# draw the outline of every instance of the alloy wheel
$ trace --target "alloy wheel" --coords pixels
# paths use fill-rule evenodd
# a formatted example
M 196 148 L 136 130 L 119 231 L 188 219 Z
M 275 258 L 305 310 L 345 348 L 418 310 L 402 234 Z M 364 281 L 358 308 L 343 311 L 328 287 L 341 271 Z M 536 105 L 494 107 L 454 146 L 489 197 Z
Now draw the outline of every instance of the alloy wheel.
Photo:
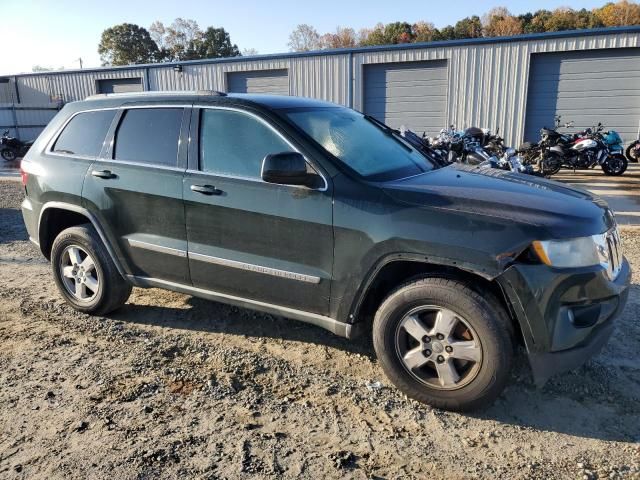
M 445 390 L 452 390 L 460 388 L 471 382 L 479 372 L 483 356 L 482 347 L 479 337 L 468 321 L 454 311 L 440 306 L 428 305 L 413 309 L 404 316 L 398 325 L 395 338 L 396 352 L 406 370 L 419 381 L 434 389 Z
M 100 285 L 100 277 L 94 260 L 88 252 L 78 245 L 72 245 L 65 248 L 60 258 L 60 265 L 59 265 L 62 282 L 65 288 L 77 301 L 89 303 L 94 299 L 98 292 Z

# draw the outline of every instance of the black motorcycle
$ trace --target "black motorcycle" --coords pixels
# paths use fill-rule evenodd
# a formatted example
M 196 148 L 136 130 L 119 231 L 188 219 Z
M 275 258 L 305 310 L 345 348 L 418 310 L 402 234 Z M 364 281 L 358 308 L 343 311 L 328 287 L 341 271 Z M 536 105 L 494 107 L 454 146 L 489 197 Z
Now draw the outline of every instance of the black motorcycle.
M 630 144 L 627 148 L 625 154 L 626 152 L 626 158 L 631 162 L 638 163 L 640 160 L 640 138 Z
M 605 174 L 615 176 L 620 175 L 626 171 L 628 163 L 622 152 L 622 138 L 614 131 L 603 132 L 604 128 L 600 122 L 596 127 L 586 129 L 576 134 L 570 135 L 564 135 L 552 130 L 542 129 L 543 140 L 552 145 L 548 150 L 548 156 L 558 157 L 562 158 L 562 166 L 574 169 L 589 169 L 599 165 Z
M 23 142 L 16 138 L 9 136 L 9 130 L 6 130 L 0 138 L 0 156 L 6 161 L 12 161 L 22 157 L 25 155 L 33 144 L 33 141 Z

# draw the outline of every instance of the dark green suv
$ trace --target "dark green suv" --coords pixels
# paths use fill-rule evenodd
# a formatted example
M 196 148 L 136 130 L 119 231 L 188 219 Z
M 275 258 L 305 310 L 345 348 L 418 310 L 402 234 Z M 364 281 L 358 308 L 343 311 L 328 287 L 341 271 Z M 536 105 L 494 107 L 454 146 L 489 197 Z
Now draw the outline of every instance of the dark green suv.
M 604 346 L 626 301 L 631 269 L 623 256 L 614 217 L 605 203 L 584 191 L 553 182 L 500 171 L 457 165 L 444 167 L 417 151 L 393 130 L 351 109 L 320 101 L 288 97 L 186 92 L 99 96 L 66 105 L 35 142 L 22 164 L 25 193 L 23 212 L 29 235 L 52 265 L 55 282 L 64 298 L 78 310 L 101 316 L 125 304 L 133 286 L 163 288 L 309 322 L 351 339 L 357 332 L 371 335 L 380 364 L 392 382 L 410 397 L 445 409 L 472 409 L 488 404 L 501 392 L 507 380 L 516 344 L 526 347 L 536 382 L 543 383 L 551 374 L 578 366 Z

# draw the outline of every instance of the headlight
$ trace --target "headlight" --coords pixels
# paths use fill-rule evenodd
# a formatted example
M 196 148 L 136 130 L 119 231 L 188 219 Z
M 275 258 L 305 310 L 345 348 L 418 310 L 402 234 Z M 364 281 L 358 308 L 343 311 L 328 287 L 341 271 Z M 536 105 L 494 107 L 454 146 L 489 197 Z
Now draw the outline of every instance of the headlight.
M 594 237 L 590 236 L 567 240 L 563 240 L 533 241 L 533 248 L 542 262 L 550 266 L 562 268 L 573 267 L 581 267 L 598 265 L 600 262 Z
M 543 263 L 550 266 L 560 268 L 573 268 L 600 265 L 606 269 L 609 278 L 615 279 L 622 265 L 622 248 L 619 234 L 616 228 L 602 234 L 566 240 L 558 240 L 536 241 L 532 242 L 532 248 Z

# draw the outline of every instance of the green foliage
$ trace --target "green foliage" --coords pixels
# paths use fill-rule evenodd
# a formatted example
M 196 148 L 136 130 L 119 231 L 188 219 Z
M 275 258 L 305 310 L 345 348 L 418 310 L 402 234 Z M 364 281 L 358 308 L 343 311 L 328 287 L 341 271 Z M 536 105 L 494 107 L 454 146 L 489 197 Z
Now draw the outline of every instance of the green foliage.
M 151 38 L 149 32 L 145 29 L 135 24 L 124 23 L 107 29 L 103 31 L 98 49 L 101 59 L 103 65 L 122 65 L 148 63 L 158 61 L 159 57 L 159 51 L 157 45 Z
M 168 27 L 158 21 L 154 22 L 148 31 L 141 27 L 131 24 L 121 24 L 107 29 L 103 32 L 98 50 L 104 65 L 122 65 L 168 61 L 176 61 L 237 56 L 241 55 L 237 45 L 232 43 L 228 32 L 223 28 L 208 27 L 203 32 L 194 20 L 178 18 Z

